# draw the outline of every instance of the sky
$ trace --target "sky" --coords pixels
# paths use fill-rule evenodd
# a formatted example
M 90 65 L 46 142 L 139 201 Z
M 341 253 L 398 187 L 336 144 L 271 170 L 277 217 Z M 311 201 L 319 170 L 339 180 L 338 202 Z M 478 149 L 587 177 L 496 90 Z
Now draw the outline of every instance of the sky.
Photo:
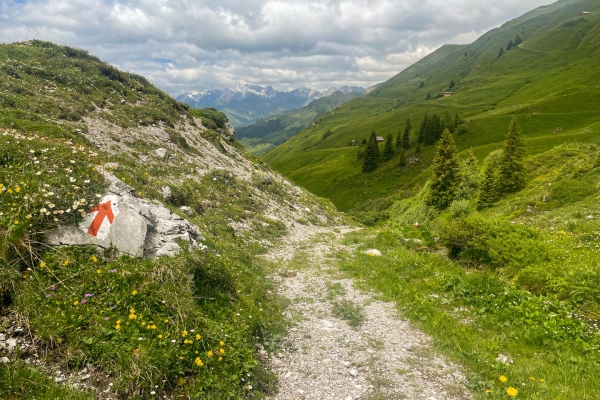
M 301 86 L 319 90 L 347 85 L 368 87 L 388 79 L 444 44 L 469 44 L 489 30 L 552 0 L 302 0 L 0 0 L 0 42 L 8 43 L 30 39 L 40 39 L 84 49 L 123 70 L 144 75 L 160 88 L 175 96 L 184 92 L 234 87 L 243 82 L 287 91 Z

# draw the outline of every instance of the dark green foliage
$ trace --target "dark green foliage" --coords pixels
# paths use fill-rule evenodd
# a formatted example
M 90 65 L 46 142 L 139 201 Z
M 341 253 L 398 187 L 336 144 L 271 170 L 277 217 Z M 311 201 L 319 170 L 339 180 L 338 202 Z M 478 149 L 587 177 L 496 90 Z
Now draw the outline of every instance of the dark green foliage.
M 404 167 L 407 165 L 407 161 L 405 152 L 404 148 L 400 147 L 399 152 L 398 167 Z
M 192 115 L 201 119 L 203 125 L 210 129 L 216 130 L 216 128 L 227 129 L 227 117 L 224 113 L 217 110 L 213 108 L 206 108 L 202 109 L 190 109 L 190 112 Z
M 514 47 L 518 47 L 522 42 L 523 44 L 523 41 L 521 37 L 517 34 L 514 40 Z
M 458 128 L 458 127 L 461 123 L 462 122 L 460 118 L 459 117 L 458 113 L 455 114 L 454 125 L 454 129 Z
M 434 114 L 430 117 L 425 115 L 420 127 L 419 134 L 419 142 L 425 145 L 432 145 L 436 143 L 440 138 L 444 129 L 444 125 L 441 119 L 437 114 Z
M 436 154 L 432 162 L 433 173 L 432 175 L 429 195 L 426 201 L 428 205 L 440 210 L 447 208 L 455 197 L 456 189 L 460 179 L 460 175 L 458 161 L 456 155 L 457 149 L 452 135 L 447 129 L 443 133 L 436 150 Z
M 415 148 L 414 154 L 418 154 L 422 152 L 422 147 L 420 141 Z
M 382 157 L 383 162 L 388 161 L 391 159 L 395 156 L 395 151 L 394 147 L 393 138 L 391 134 L 388 134 L 384 146 Z
M 471 148 L 469 152 L 469 158 L 462 163 L 460 167 L 460 180 L 455 195 L 455 200 L 469 200 L 475 198 L 477 195 L 480 182 L 479 181 L 479 172 L 477 166 L 478 161 Z
M 431 98 L 432 97 L 430 92 L 429 91 L 426 97 L 426 100 L 430 100 Z
M 497 58 L 500 58 L 503 54 L 504 56 L 504 49 L 501 47 L 499 52 Z
M 423 81 L 422 80 L 419 86 L 419 89 L 424 87 L 425 85 Z
M 407 149 L 411 148 L 410 147 L 410 133 L 412 130 L 412 125 L 410 121 L 410 118 L 407 118 L 407 119 L 401 145 L 402 145 L 402 148 Z
M 479 195 L 477 201 L 477 206 L 478 210 L 493 206 L 494 203 L 497 202 L 500 197 L 500 191 L 498 179 L 498 166 L 500 161 L 501 153 L 500 151 L 495 151 L 488 156 L 484 162 L 484 168 L 482 174 L 482 178 L 479 190 Z
M 379 152 L 379 148 L 376 137 L 376 133 L 373 131 L 370 137 L 365 150 L 363 158 L 363 165 L 362 170 L 365 174 L 373 171 L 378 167 L 380 156 Z
M 395 144 L 395 148 L 398 149 L 402 147 L 403 145 L 403 134 L 401 129 L 399 129 L 397 134 L 396 137 Z
M 453 80 L 452 79 L 449 85 L 449 88 L 452 89 L 455 85 L 455 81 Z
M 567 178 L 561 180 L 552 186 L 550 197 L 550 199 L 564 205 L 580 201 L 597 192 L 596 183 L 592 180 L 584 178 L 572 179 L 574 178 Z
M 522 131 L 515 116 L 511 121 L 506 139 L 506 143 L 503 152 L 499 165 L 498 177 L 501 193 L 512 193 L 517 191 L 525 186 L 525 178 L 523 161 L 524 153 L 524 145 Z
M 508 51 L 512 49 L 514 45 L 512 41 L 513 40 L 509 41 L 508 45 L 507 43 L 506 51 Z
M 327 130 L 327 131 L 323 133 L 322 138 L 322 140 L 324 140 L 331 135 L 332 135 L 333 132 L 331 130 Z

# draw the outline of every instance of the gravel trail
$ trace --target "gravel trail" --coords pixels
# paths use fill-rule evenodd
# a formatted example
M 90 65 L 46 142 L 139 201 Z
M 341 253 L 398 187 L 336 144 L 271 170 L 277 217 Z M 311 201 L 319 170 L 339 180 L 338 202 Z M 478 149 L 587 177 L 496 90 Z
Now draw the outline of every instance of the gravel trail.
M 434 352 L 427 336 L 400 317 L 394 304 L 376 300 L 376 293 L 356 289 L 352 280 L 343 278 L 337 268 L 335 255 L 341 252 L 351 256 L 355 249 L 342 245 L 339 240 L 351 229 L 335 229 L 300 227 L 292 231 L 282 246 L 265 256 L 278 264 L 280 270 L 271 277 L 278 283 L 278 293 L 291 301 L 285 314 L 295 322 L 286 339 L 287 346 L 280 352 L 271 356 L 268 361 L 279 378 L 279 391 L 270 400 L 315 399 L 351 400 L 356 399 L 420 399 L 433 400 L 472 399 L 466 387 L 466 379 L 458 367 Z

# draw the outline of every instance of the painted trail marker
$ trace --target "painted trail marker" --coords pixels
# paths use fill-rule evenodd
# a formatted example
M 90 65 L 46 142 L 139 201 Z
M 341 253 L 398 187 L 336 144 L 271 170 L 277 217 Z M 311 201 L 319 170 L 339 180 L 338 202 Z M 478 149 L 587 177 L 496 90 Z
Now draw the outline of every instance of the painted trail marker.
M 119 213 L 117 205 L 118 201 L 118 198 L 111 196 L 107 196 L 98 204 L 87 211 L 87 215 L 81 223 L 80 228 L 92 236 L 103 241 L 108 236 L 111 227 L 114 222 L 116 217 Z

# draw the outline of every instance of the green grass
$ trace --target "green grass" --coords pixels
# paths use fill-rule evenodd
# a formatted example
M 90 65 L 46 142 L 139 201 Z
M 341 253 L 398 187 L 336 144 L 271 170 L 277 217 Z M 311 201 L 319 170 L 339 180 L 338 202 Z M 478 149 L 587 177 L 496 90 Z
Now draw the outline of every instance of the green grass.
M 424 184 L 429 175 L 420 173 L 430 162 L 434 148 L 425 146 L 419 163 L 398 170 L 396 157 L 372 173 L 364 174 L 355 156 L 358 149 L 347 145 L 353 140 L 359 142 L 373 131 L 385 138 L 389 132 L 395 137 L 409 116 L 414 126 L 411 154 L 414 149 L 419 124 L 425 113 L 442 115 L 458 113 L 467 123 L 468 132 L 456 138 L 459 151 L 464 152 L 472 148 L 479 159 L 501 146 L 506 127 L 512 116 L 517 116 L 525 131 L 529 154 L 539 154 L 566 141 L 597 142 L 599 118 L 594 106 L 600 101 L 598 81 L 600 70 L 595 62 L 600 38 L 598 3 L 586 0 L 574 1 L 560 1 L 543 9 L 535 10 L 483 35 L 480 39 L 467 46 L 445 46 L 384 83 L 367 96 L 344 103 L 341 109 L 321 115 L 317 120 L 319 125 L 305 129 L 274 150 L 263 155 L 266 162 L 301 186 L 333 201 L 339 209 L 347 211 L 372 199 L 389 196 L 397 190 Z M 525 40 L 521 47 L 510 50 L 501 59 L 496 59 L 500 46 L 504 47 L 517 33 Z M 454 97 L 425 101 L 428 91 L 434 95 L 447 89 L 451 80 L 455 80 Z M 580 22 L 580 9 L 589 9 L 593 13 Z M 334 133 L 324 141 L 320 139 L 328 129 Z M 419 88 L 421 81 L 426 86 Z

